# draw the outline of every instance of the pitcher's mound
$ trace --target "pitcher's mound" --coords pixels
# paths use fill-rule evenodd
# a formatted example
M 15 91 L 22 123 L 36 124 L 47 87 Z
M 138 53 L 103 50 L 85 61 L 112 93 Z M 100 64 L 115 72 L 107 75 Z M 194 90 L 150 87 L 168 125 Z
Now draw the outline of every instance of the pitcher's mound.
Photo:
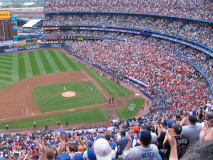
M 62 93 L 62 96 L 65 97 L 73 97 L 77 94 L 76 93 L 72 91 L 69 91 Z

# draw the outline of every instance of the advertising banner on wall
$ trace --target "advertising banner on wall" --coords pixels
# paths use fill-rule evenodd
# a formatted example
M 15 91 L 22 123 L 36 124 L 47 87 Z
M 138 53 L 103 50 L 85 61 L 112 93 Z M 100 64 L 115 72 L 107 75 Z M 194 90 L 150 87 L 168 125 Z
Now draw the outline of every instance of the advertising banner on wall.
M 9 20 L 10 20 L 10 11 L 8 10 L 2 10 L 4 11 L 0 11 L 0 21 Z
M 12 31 L 13 37 L 13 41 L 18 41 L 18 28 L 17 24 L 18 26 L 17 17 L 11 17 L 11 21 Z
M 12 45 L 13 43 L 13 38 L 12 29 L 10 17 L 10 11 L 6 10 L 4 11 L 0 11 L 0 46 L 5 46 Z

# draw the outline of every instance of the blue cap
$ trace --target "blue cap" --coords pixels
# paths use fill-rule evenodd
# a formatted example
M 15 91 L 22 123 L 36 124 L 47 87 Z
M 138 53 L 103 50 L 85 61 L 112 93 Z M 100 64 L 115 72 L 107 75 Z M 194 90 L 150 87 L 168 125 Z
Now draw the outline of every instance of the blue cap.
M 143 141 L 151 141 L 152 137 L 151 138 L 151 133 L 148 131 L 144 129 L 144 130 L 141 131 L 140 136 L 140 140 Z
M 55 158 L 57 159 L 55 160 L 71 160 L 71 158 L 69 154 L 67 153 L 63 153 Z
M 96 160 L 96 154 L 95 156 L 94 148 L 92 148 L 87 151 L 88 159 L 91 160 Z
M 89 140 L 87 140 L 88 147 L 91 148 L 93 145 L 93 141 Z
M 145 129 L 145 125 L 141 125 L 141 128 L 144 129 Z
M 99 133 L 96 137 L 96 141 L 97 140 L 100 138 L 101 138 L 105 139 L 104 135 L 100 134 Z
M 173 121 L 167 121 L 167 124 L 169 128 L 172 128 Z
M 74 160 L 83 160 L 83 155 L 79 153 L 76 153 L 74 156 Z

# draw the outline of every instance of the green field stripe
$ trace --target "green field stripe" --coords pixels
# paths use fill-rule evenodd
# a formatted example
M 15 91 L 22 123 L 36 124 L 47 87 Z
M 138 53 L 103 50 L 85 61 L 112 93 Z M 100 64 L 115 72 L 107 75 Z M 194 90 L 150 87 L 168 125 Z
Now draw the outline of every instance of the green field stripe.
M 13 60 L 13 54 L 9 54 L 7 55 L 0 55 L 0 59 L 2 60 L 11 61 Z
M 0 61 L 0 64 L 7 65 L 12 65 L 14 63 L 4 61 Z
M 100 74 L 78 62 L 74 60 L 72 61 L 75 62 L 82 70 L 86 70 L 93 78 L 94 79 L 95 79 L 98 84 L 103 87 L 105 91 L 107 91 L 108 94 L 113 97 L 120 97 L 125 96 L 126 93 L 131 94 L 132 94 L 134 93 L 129 90 L 114 82 L 108 79 L 108 77 L 102 76 Z
M 10 62 L 14 60 L 11 58 L 9 58 L 1 56 L 0 57 L 1 62 L 2 60 L 5 61 L 10 61 Z
M 54 73 L 60 72 L 59 68 L 57 66 L 51 56 L 48 50 L 43 50 L 50 65 Z
M 0 80 L 11 81 L 12 81 L 12 78 L 8 77 L 6 77 L 0 76 Z
M 44 50 L 40 50 L 38 51 L 42 62 L 46 71 L 46 73 L 53 73 L 53 68 L 52 70 L 51 66 L 48 61 L 46 56 L 43 51 Z
M 0 64 L 0 70 L 1 68 L 4 69 L 12 70 L 12 67 L 10 66 L 4 66 Z
M 19 79 L 20 81 L 24 79 L 26 79 L 26 73 L 25 64 L 24 57 L 23 53 L 18 53 L 18 59 L 19 73 Z
M 33 73 L 30 60 L 29 56 L 29 52 L 24 52 L 23 55 L 24 55 L 24 59 L 26 72 L 26 77 L 28 78 L 33 77 Z
M 11 54 L 8 54 L 4 55 L 0 55 L 3 57 L 12 58 L 14 56 Z M 14 54 L 14 53 L 13 52 L 13 54 Z
M 13 57 L 13 68 L 12 73 L 13 83 L 16 82 L 20 81 L 19 80 L 19 70 L 18 61 L 19 63 L 18 58 L 18 54 L 14 54 Z
M 42 74 L 47 74 L 47 72 L 44 66 L 45 64 L 44 65 L 39 54 L 39 52 L 37 49 L 35 52 L 34 50 L 34 54 L 39 70 L 41 75 Z
M 117 114 L 119 115 L 120 119 L 124 119 L 131 118 L 137 114 L 138 112 L 142 107 L 144 103 L 144 99 L 140 97 L 136 98 L 126 100 L 126 105 L 123 107 L 119 109 L 116 109 Z M 130 111 L 129 107 L 131 107 L 131 104 L 134 104 L 135 106 L 134 110 L 132 111 Z
M 54 54 L 58 57 L 56 58 L 60 60 L 60 61 L 66 69 L 68 71 L 75 71 L 72 67 L 66 60 L 62 53 L 57 52 L 57 50 L 53 51 L 57 54 Z
M 3 70 L 0 70 L 0 76 L 1 74 L 6 75 L 12 75 L 12 72 L 7 71 Z
M 35 58 L 34 53 L 33 51 L 29 51 L 29 56 L 30 60 L 33 73 L 33 77 L 34 76 L 40 75 L 40 72 Z
M 56 55 L 58 55 L 62 56 L 67 63 L 72 69 L 74 71 L 81 71 L 78 66 L 74 63 L 73 62 L 70 58 L 63 53 L 57 50 L 53 51 L 58 54 Z
M 36 117 L 32 118 L 17 120 L 13 121 L 5 122 L 0 123 L 0 129 L 5 129 L 5 125 L 7 124 L 9 125 L 9 129 L 16 128 L 24 128 L 33 127 L 33 122 L 36 122 L 36 126 L 38 127 L 45 126 L 45 125 L 52 126 L 57 125 L 57 121 L 60 121 L 60 123 L 65 125 L 67 120 L 69 124 L 89 123 L 94 122 L 99 122 L 108 121 L 108 118 L 109 116 L 105 108 L 100 107 L 98 108 L 97 108 L 82 110 L 79 111 L 69 112 L 57 114 L 45 116 Z
M 51 56 L 55 63 L 58 67 L 61 72 L 67 72 L 67 70 L 64 66 L 60 60 L 59 58 L 58 60 L 58 58 L 53 50 L 48 50 Z

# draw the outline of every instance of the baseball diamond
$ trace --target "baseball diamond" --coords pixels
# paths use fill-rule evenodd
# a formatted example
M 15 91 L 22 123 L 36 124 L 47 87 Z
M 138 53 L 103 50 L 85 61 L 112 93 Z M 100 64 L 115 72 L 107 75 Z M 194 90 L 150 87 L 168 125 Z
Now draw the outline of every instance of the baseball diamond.
M 118 117 L 116 109 L 124 107 L 127 99 L 131 99 L 136 97 L 133 92 L 139 93 L 139 90 L 135 88 L 131 91 L 116 83 L 115 81 L 109 80 L 108 76 L 104 76 L 95 70 L 93 70 L 86 65 L 81 63 L 71 55 L 67 56 L 63 53 L 67 52 L 62 49 L 50 49 L 42 50 L 36 49 L 25 52 L 20 52 L 1 55 L 0 58 L 1 63 L 0 68 L 0 98 L 1 104 L 0 123 L 0 128 L 4 129 L 5 123 L 10 124 L 10 128 L 24 128 L 32 126 L 32 121 L 37 121 L 37 126 L 45 126 L 47 122 L 48 126 L 55 125 L 55 123 L 58 119 L 65 120 L 71 120 L 71 116 L 72 114 L 80 116 L 82 110 L 85 110 L 87 114 L 81 121 L 75 120 L 69 124 L 87 123 L 92 122 L 107 121 L 107 117 L 112 114 L 114 114 Z M 94 117 L 92 112 L 96 108 L 101 108 L 95 112 L 100 115 L 105 114 L 99 118 L 88 120 L 88 116 Z M 112 97 L 115 97 L 115 104 L 113 105 L 108 104 L 108 100 Z M 76 96 L 68 97 L 61 96 L 70 91 Z M 144 100 L 141 98 L 139 103 L 143 103 Z M 133 114 L 137 114 L 138 110 L 136 109 Z M 63 119 L 60 118 L 63 113 Z M 125 96 L 127 92 L 129 96 Z M 9 106 L 11 110 L 7 110 Z M 126 116 L 127 118 L 129 113 L 128 112 Z M 141 94 L 140 96 L 146 97 Z

